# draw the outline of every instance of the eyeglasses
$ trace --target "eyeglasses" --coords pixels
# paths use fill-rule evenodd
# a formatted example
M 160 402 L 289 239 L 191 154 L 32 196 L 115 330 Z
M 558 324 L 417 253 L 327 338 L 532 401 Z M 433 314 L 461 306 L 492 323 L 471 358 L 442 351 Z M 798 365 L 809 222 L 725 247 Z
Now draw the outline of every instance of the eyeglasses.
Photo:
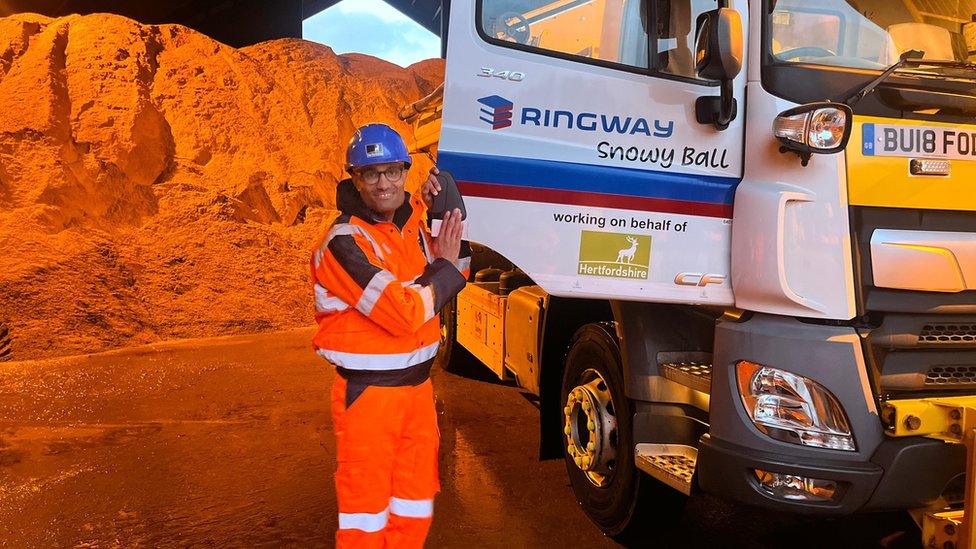
M 388 182 L 394 183 L 399 181 L 403 176 L 405 171 L 405 167 L 401 165 L 388 167 L 386 170 L 380 171 L 372 168 L 361 170 L 358 173 L 365 183 L 369 185 L 374 185 L 378 183 L 381 173 Z

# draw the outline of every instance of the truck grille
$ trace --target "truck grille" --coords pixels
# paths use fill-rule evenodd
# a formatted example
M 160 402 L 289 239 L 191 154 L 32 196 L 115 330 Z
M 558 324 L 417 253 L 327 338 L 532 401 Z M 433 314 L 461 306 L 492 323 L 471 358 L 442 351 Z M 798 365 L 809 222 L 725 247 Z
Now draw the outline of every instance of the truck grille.
M 871 358 L 874 369 L 880 374 L 881 388 L 884 393 L 972 391 L 976 386 L 976 315 L 938 315 L 886 314 L 881 325 L 871 331 L 868 338 L 872 347 Z
M 950 366 L 937 366 L 929 369 L 925 379 L 925 385 L 929 387 L 952 386 L 971 386 L 976 385 L 976 365 L 954 365 Z
M 972 343 L 976 342 L 976 325 L 970 324 L 925 324 L 919 335 L 919 343 L 942 344 L 967 343 Z
M 973 393 L 976 389 L 976 290 L 946 292 L 893 289 L 875 285 L 871 241 L 876 230 L 883 229 L 906 231 L 934 231 L 976 233 L 976 212 L 926 209 L 851 206 L 850 219 L 856 250 L 854 256 L 857 285 L 858 314 L 880 324 L 866 332 L 860 331 L 869 347 L 866 356 L 875 390 L 896 398 L 916 393 L 920 396 L 946 394 Z M 906 263 L 905 269 L 918 268 Z

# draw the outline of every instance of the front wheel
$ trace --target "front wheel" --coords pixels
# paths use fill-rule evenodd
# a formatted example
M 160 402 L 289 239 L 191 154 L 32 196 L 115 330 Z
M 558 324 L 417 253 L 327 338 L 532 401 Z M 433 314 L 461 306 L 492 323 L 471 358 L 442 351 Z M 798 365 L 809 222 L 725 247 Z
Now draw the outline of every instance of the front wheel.
M 455 297 L 448 302 L 439 313 L 440 325 L 440 345 L 437 360 L 445 371 L 457 374 L 466 373 L 473 359 L 464 347 L 457 343 L 457 298 Z
M 630 539 L 638 532 L 637 524 L 648 522 L 635 519 L 642 516 L 649 518 L 652 512 L 660 515 L 667 514 L 665 509 L 651 510 L 652 499 L 660 499 L 656 503 L 675 509 L 675 501 L 649 478 L 643 476 L 635 465 L 633 431 L 633 403 L 625 396 L 622 363 L 619 346 L 611 324 L 587 324 L 576 332 L 568 348 L 562 385 L 561 398 L 563 409 L 564 454 L 566 466 L 575 495 L 586 514 L 604 533 L 621 541 Z

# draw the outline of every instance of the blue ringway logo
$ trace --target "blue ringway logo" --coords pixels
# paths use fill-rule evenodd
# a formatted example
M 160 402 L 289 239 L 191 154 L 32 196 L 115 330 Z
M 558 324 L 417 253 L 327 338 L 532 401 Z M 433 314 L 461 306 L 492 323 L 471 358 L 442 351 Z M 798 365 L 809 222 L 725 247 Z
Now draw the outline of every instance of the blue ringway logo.
M 509 100 L 497 95 L 491 95 L 477 100 L 482 106 L 480 110 L 481 113 L 480 120 L 490 124 L 493 130 L 498 130 L 512 126 L 513 111 L 514 107 L 513 103 Z

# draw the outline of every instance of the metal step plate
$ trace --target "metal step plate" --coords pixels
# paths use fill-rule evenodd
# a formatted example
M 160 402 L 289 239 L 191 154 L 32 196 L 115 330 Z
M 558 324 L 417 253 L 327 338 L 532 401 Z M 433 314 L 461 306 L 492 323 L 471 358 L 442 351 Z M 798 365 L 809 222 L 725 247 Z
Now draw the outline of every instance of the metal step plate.
M 697 461 L 698 450 L 691 446 L 672 444 L 658 444 L 642 443 L 635 446 L 635 461 L 638 468 L 658 480 L 687 495 L 691 495 L 692 483 Z
M 706 393 L 710 393 L 712 366 L 711 362 L 697 361 L 682 361 L 680 362 L 668 362 L 659 364 L 661 374 L 666 378 L 701 392 Z

